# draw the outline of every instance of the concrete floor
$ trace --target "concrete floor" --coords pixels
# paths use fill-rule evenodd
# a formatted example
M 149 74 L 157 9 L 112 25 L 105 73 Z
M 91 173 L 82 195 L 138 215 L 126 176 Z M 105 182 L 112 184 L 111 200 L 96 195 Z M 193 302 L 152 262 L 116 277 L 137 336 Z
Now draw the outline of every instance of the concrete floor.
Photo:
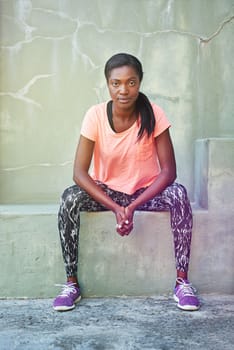
M 51 307 L 52 300 L 48 299 L 40 300 L 0 300 L 0 350 L 7 350 L 104 350 L 131 350 L 135 349 L 156 350 L 170 350 L 174 349 L 197 350 L 229 350 L 233 349 L 234 339 L 234 295 L 223 296 L 211 295 L 203 295 L 201 299 L 203 304 L 201 310 L 194 312 L 187 312 L 179 310 L 170 296 L 139 298 L 93 298 L 83 299 L 73 311 L 62 313 L 55 312 Z

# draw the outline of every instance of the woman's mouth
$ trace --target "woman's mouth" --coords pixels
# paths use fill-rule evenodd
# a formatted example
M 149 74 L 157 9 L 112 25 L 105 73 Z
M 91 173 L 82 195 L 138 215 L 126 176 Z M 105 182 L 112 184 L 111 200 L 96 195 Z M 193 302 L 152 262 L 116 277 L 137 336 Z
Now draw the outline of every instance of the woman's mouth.
M 121 103 L 126 103 L 130 102 L 130 99 L 128 98 L 118 98 L 118 101 Z

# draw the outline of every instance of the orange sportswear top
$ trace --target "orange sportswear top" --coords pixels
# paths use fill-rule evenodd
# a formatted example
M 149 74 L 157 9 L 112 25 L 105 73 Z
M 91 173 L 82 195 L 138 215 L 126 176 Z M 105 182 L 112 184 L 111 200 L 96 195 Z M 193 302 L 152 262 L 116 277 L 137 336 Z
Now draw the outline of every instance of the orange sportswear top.
M 114 132 L 110 126 L 107 114 L 107 101 L 93 106 L 86 112 L 81 129 L 81 135 L 95 142 L 92 168 L 89 175 L 95 180 L 98 180 L 104 183 L 111 189 L 129 194 L 133 194 L 138 189 L 151 185 L 160 172 L 160 169 L 154 138 L 171 126 L 164 112 L 160 107 L 153 103 L 152 106 L 155 116 L 156 121 L 155 130 L 149 138 L 146 132 L 141 139 L 137 140 L 139 128 L 139 119 L 128 129 L 119 133 Z

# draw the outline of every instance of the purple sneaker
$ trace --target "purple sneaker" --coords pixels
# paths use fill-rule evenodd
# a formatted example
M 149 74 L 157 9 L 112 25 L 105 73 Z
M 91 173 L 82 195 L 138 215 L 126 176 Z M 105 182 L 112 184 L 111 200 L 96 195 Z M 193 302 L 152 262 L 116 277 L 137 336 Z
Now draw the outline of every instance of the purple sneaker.
M 177 278 L 176 282 L 178 283 L 174 290 L 174 299 L 177 303 L 178 308 L 182 309 L 183 310 L 193 311 L 198 310 L 200 306 L 200 302 L 195 294 L 196 290 L 188 280 L 185 280 L 181 278 Z
M 56 285 L 62 287 L 62 292 L 55 299 L 53 303 L 53 306 L 54 310 L 59 311 L 66 311 L 71 310 L 75 308 L 75 303 L 77 303 L 80 301 L 81 297 L 80 289 L 77 287 L 75 283 L 69 282 L 67 284 L 63 285 Z

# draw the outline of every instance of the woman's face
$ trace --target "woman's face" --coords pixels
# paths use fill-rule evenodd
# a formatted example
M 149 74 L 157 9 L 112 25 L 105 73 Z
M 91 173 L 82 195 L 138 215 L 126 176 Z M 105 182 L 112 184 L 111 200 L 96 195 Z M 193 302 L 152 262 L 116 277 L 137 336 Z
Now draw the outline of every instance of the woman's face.
M 135 105 L 139 93 L 140 85 L 140 80 L 138 75 L 134 68 L 130 66 L 120 66 L 122 67 L 115 68 L 111 70 L 108 80 L 108 87 L 111 98 L 115 106 L 121 108 L 128 109 Z

